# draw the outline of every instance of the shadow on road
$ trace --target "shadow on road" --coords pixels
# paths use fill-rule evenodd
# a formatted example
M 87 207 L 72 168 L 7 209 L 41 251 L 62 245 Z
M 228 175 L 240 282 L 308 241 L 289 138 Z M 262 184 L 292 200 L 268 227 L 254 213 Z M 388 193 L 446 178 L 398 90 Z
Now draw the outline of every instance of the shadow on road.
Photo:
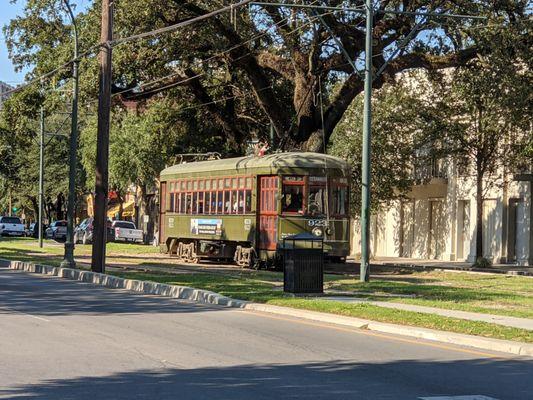
M 0 390 L 0 398 L 63 400 L 104 399 L 215 399 L 219 400 L 252 399 L 364 399 L 413 400 L 422 396 L 455 395 L 484 395 L 503 400 L 531 399 L 533 369 L 530 362 L 477 359 L 464 361 L 436 362 L 402 361 L 378 364 L 337 361 L 294 365 L 250 365 L 214 368 L 145 370 L 121 373 L 108 376 L 45 381 L 40 383 Z
M 0 315 L 15 312 L 47 316 L 86 314 L 94 315 L 111 314 L 166 313 L 180 313 L 229 310 L 227 308 L 204 305 L 190 304 L 180 301 L 178 306 L 177 301 L 169 298 L 148 296 L 125 292 L 121 290 L 113 290 L 83 283 L 52 278 L 38 277 L 16 271 L 0 268 Z M 90 286 L 92 290 L 85 290 Z

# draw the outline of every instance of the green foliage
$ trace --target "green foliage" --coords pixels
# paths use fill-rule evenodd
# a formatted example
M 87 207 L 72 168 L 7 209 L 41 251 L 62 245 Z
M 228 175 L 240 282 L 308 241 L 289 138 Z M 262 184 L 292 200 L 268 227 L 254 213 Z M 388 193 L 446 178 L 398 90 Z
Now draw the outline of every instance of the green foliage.
M 178 103 L 168 99 L 162 99 L 158 101 L 152 101 L 141 112 L 119 109 L 113 113 L 110 135 L 109 166 L 109 183 L 111 189 L 124 193 L 130 185 L 151 185 L 157 180 L 162 169 L 174 163 L 176 154 L 194 150 L 201 152 L 209 150 L 214 146 L 206 133 L 182 122 L 184 118 Z M 91 191 L 94 187 L 94 169 L 96 153 L 97 120 L 95 116 L 88 121 L 80 135 L 82 164 L 87 172 L 87 190 Z
M 386 86 L 375 94 L 373 101 L 372 142 L 372 165 L 371 186 L 374 209 L 385 205 L 391 201 L 402 197 L 411 187 L 414 182 L 411 168 L 415 161 L 415 150 L 425 142 L 422 133 L 432 122 L 431 110 L 427 103 L 420 98 L 419 94 L 406 89 L 409 79 L 401 79 L 401 84 Z M 352 104 L 337 127 L 332 138 L 331 153 L 341 157 L 348 161 L 352 167 L 352 207 L 355 215 L 360 207 L 362 148 L 363 105 L 362 96 L 358 96 Z

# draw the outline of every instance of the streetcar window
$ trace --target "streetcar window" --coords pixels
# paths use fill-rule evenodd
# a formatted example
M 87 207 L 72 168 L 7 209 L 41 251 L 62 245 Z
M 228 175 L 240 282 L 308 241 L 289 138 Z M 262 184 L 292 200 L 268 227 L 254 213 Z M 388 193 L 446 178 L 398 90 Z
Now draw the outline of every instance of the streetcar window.
M 344 216 L 347 215 L 349 205 L 347 179 L 336 179 L 333 183 L 331 204 L 332 204 L 331 210 L 334 215 Z
M 282 197 L 282 212 L 303 214 L 304 204 L 304 176 L 283 176 Z
M 244 191 L 240 190 L 238 193 L 238 211 L 237 209 L 238 214 L 242 214 L 244 213 L 245 205 L 244 195 Z
M 245 208 L 244 212 L 247 213 L 251 212 L 252 198 L 252 194 L 250 190 L 246 190 L 245 193 Z
M 170 193 L 170 197 L 167 209 L 167 211 L 172 212 L 174 212 L 174 203 L 175 195 L 174 193 Z
M 211 196 L 210 201 L 211 202 L 210 211 L 211 214 L 215 214 L 217 213 L 216 204 L 217 206 L 216 199 L 216 192 L 211 192 Z
M 303 213 L 303 193 L 304 185 L 283 185 L 282 207 L 282 211 L 290 213 Z
M 325 214 L 325 199 L 326 185 L 316 185 L 310 184 L 307 205 L 308 214 L 312 216 L 316 216 Z
M 225 179 L 224 188 L 231 188 L 231 178 L 227 178 Z
M 210 214 L 211 197 L 211 193 L 209 192 L 204 192 L 204 213 L 206 214 Z
M 208 178 L 205 182 L 205 189 L 207 190 L 211 190 L 211 180 L 209 179 Z
M 247 189 L 251 189 L 252 187 L 252 179 L 251 177 L 247 177 L 246 180 L 246 187 Z
M 205 189 L 205 182 L 204 180 L 200 180 L 199 183 L 199 190 L 202 191 Z
M 232 212 L 233 214 L 237 214 L 238 213 L 239 205 L 239 199 L 238 192 L 236 191 L 232 191 Z
M 205 193 L 203 192 L 199 192 L 198 195 L 198 214 L 204 214 L 204 197 Z M 200 181 L 200 187 L 202 182 L 203 181 Z
M 198 199 L 198 195 L 195 191 L 192 195 L 192 214 L 197 214 Z
M 223 214 L 223 213 L 224 207 L 223 209 L 224 203 L 223 196 L 223 192 L 219 191 L 217 193 L 217 214 Z
M 186 214 L 190 214 L 191 212 L 191 193 L 186 193 L 186 201 L 185 212 Z
M 179 212 L 183 214 L 184 213 L 186 212 L 186 207 L 185 200 L 186 195 L 185 193 L 181 193 L 180 196 L 180 201 Z
M 231 201 L 230 197 L 231 193 L 232 192 L 226 191 L 224 193 L 224 204 L 223 213 L 228 214 L 232 213 L 231 212 Z

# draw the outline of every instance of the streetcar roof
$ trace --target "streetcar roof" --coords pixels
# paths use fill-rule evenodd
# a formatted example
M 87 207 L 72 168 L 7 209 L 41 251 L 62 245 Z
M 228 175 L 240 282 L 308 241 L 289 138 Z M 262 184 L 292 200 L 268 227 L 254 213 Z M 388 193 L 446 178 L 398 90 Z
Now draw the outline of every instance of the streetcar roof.
M 279 171 L 287 173 L 298 173 L 303 170 L 309 169 L 314 170 L 322 170 L 326 168 L 329 170 L 338 170 L 343 175 L 347 174 L 349 169 L 347 162 L 340 158 L 333 156 L 319 153 L 307 152 L 292 152 L 288 153 L 282 153 L 268 154 L 261 157 L 249 156 L 208 161 L 194 162 L 174 165 L 165 169 L 161 172 L 161 176 L 201 174 L 209 172 L 212 173 L 248 173 L 252 172 L 258 174 L 277 174 Z

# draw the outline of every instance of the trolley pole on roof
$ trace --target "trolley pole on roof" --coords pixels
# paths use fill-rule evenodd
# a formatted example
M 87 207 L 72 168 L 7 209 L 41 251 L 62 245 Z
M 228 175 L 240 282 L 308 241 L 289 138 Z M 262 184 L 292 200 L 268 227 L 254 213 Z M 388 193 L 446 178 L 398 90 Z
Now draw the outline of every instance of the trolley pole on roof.
M 112 61 L 112 49 L 110 44 L 113 34 L 113 0 L 102 0 L 101 36 L 100 61 L 100 82 L 98 110 L 97 150 L 96 161 L 95 186 L 94 221 L 94 231 L 93 238 L 91 267 L 92 271 L 101 273 L 105 272 L 107 218 L 108 176 L 109 139 L 111 97 Z
M 372 68 L 372 44 L 373 22 L 373 11 L 372 0 L 366 0 L 366 25 L 365 48 L 365 72 L 364 95 L 364 113 L 363 130 L 362 153 L 362 197 L 361 220 L 361 253 L 360 276 L 360 281 L 365 282 L 369 282 L 370 237 L 370 196 L 371 174 L 371 126 L 372 106 L 371 102 L 372 92 L 373 73 Z

